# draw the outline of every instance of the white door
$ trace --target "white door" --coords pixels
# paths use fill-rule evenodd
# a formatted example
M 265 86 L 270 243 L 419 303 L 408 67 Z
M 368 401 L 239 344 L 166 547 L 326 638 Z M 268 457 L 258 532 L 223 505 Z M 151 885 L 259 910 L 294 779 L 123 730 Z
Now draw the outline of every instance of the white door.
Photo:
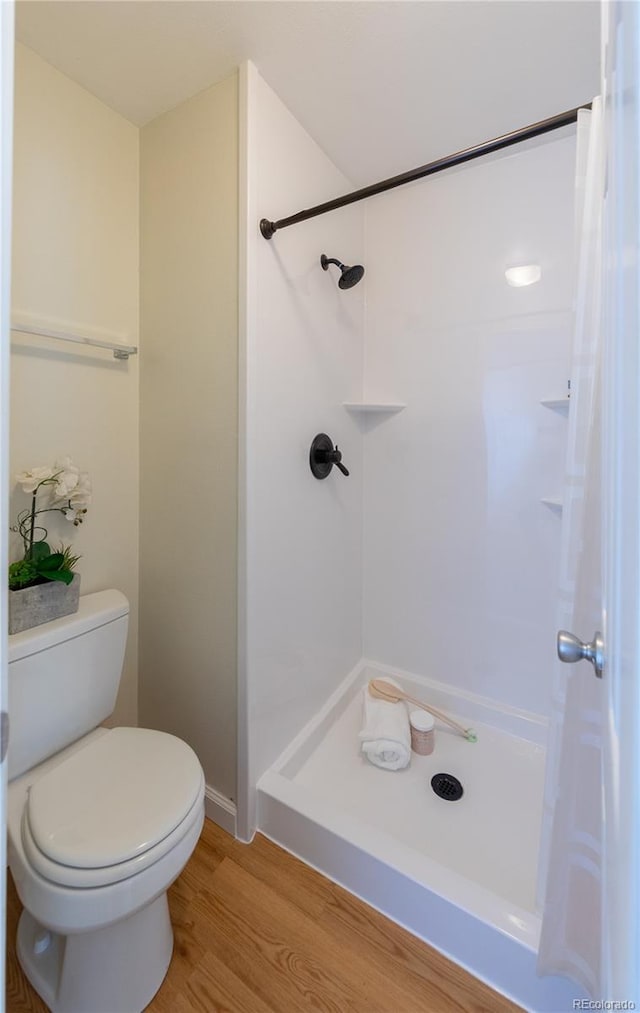
M 604 248 L 603 497 L 603 576 L 602 612 L 605 640 L 606 663 L 603 682 L 604 731 L 603 746 L 604 865 L 603 914 L 603 977 L 608 993 L 603 999 L 634 1001 L 640 1010 L 640 316 L 639 312 L 640 176 L 639 144 L 640 136 L 640 9 L 638 4 L 617 1 L 605 7 L 605 149 L 607 153 Z
M 0 272 L 0 528 L 2 532 L 0 540 L 0 710 L 5 716 L 7 711 L 7 575 L 8 560 L 7 549 L 9 521 L 8 506 L 9 487 L 8 478 L 9 374 L 10 271 L 11 259 L 11 205 L 13 90 L 14 10 L 13 2 L 0 2 Z M 0 810 L 2 825 L 0 833 L 0 867 L 3 871 L 0 882 L 0 1010 L 4 1011 L 5 981 L 4 975 L 6 887 L 6 824 L 7 764 L 3 757 L 0 766 Z M 6 731 L 0 722 L 0 731 Z

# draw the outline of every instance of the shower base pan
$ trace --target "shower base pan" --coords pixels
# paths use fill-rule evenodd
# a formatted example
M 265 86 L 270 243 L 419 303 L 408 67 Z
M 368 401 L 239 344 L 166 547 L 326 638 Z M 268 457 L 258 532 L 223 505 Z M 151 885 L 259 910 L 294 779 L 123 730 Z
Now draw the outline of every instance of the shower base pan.
M 261 832 L 443 953 L 500 992 L 534 1013 L 561 1013 L 586 995 L 574 984 L 560 977 L 538 978 L 535 968 L 541 920 L 535 911 L 535 885 L 543 793 L 545 723 L 522 712 L 499 709 L 474 695 L 455 694 L 442 684 L 377 665 L 361 663 L 258 783 L 258 824 Z M 362 689 L 370 678 L 394 675 L 408 692 L 446 711 L 479 734 L 476 744 L 437 724 L 435 750 L 431 756 L 412 755 L 410 767 L 396 773 L 375 768 L 359 755 L 357 738 L 362 716 Z M 431 777 L 442 772 L 455 775 L 465 790 L 458 802 L 441 799 L 431 788 Z

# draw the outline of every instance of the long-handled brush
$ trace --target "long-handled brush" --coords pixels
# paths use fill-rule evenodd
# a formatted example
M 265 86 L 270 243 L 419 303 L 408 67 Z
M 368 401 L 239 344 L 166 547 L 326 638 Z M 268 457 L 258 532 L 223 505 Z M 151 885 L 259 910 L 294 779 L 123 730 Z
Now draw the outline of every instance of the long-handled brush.
M 382 679 L 372 679 L 368 685 L 369 693 L 374 697 L 395 703 L 405 700 L 428 712 L 457 731 L 470 742 L 477 742 L 477 736 L 473 728 L 466 728 L 437 709 L 420 701 Z

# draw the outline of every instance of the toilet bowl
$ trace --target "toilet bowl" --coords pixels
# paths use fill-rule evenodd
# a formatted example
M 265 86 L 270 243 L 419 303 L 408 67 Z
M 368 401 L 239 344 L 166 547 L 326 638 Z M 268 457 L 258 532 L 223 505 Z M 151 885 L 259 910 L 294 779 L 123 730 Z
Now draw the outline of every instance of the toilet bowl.
M 10 781 L 8 793 L 8 862 L 24 909 L 18 929 L 17 952 L 24 972 L 53 1013 L 140 1013 L 160 987 L 171 958 L 173 942 L 166 892 L 185 866 L 199 838 L 204 818 L 204 777 L 198 759 L 188 745 L 170 734 L 147 729 L 99 727 L 75 738 L 64 732 L 68 745 L 29 767 L 29 746 L 19 742 L 20 770 Z M 124 605 L 118 592 L 105 592 L 92 598 L 83 610 L 84 633 L 71 635 L 73 641 L 86 636 L 96 627 L 113 626 L 99 639 L 118 633 Z M 24 639 L 10 651 L 10 713 L 13 683 L 30 675 L 30 648 Z M 67 723 L 77 729 L 78 713 L 87 710 L 82 700 L 76 705 L 67 701 L 64 714 L 51 734 L 59 742 L 60 725 Z M 45 625 L 59 630 L 42 631 L 60 646 L 73 628 L 72 617 Z M 14 684 L 14 708 L 19 715 L 25 707 Z M 42 757 L 42 742 L 34 747 Z

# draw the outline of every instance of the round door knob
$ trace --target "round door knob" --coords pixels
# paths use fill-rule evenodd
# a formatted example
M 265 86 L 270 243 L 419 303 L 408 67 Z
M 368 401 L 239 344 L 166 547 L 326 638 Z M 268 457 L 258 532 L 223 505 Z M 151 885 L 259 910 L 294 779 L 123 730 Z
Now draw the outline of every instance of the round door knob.
M 582 643 L 578 637 L 567 631 L 562 630 L 557 633 L 557 651 L 559 659 L 566 663 L 575 663 L 581 660 L 588 660 L 593 664 L 596 676 L 601 679 L 604 663 L 604 643 L 602 635 L 598 630 L 594 635 L 593 641 L 589 643 Z

